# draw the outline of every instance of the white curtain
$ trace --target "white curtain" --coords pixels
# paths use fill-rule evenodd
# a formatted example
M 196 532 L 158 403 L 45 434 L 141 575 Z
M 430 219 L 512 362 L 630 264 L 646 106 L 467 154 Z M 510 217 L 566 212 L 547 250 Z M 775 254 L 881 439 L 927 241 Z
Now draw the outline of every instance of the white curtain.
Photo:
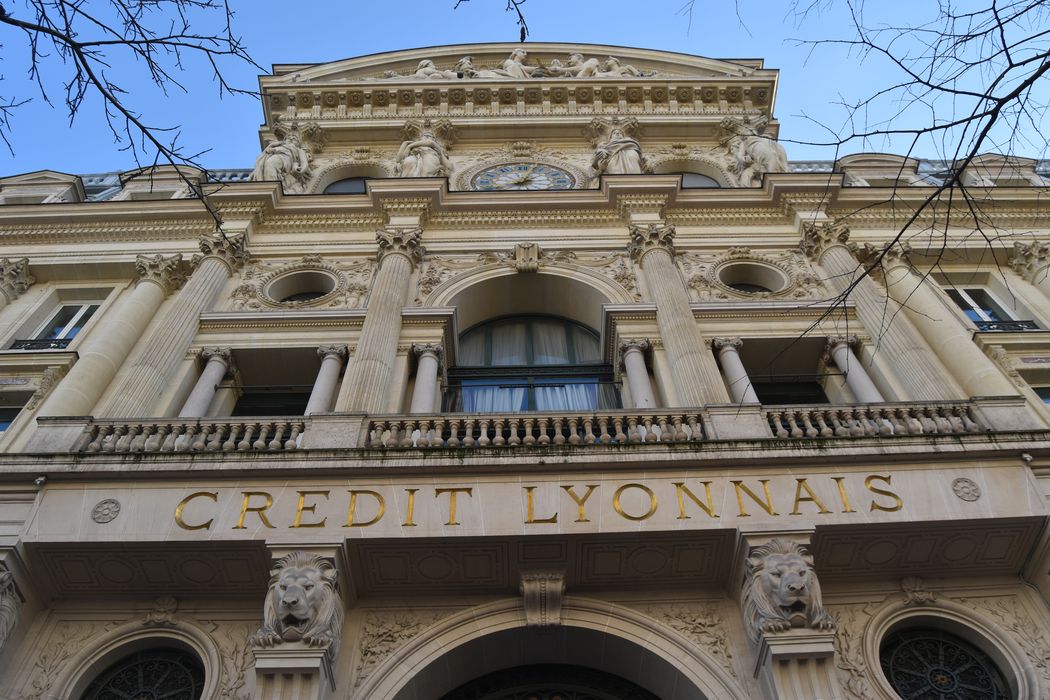
M 496 325 L 491 329 L 492 347 L 492 366 L 506 366 L 523 365 L 527 363 L 526 352 L 526 328 L 523 322 L 513 322 Z
M 547 386 L 537 383 L 534 389 L 535 393 L 536 407 L 538 411 L 588 411 L 597 409 L 597 391 L 598 385 L 594 383 L 558 383 Z
M 526 387 L 488 386 L 465 386 L 462 388 L 463 408 L 464 412 L 475 413 L 519 412 L 527 409 L 526 401 Z
M 593 334 L 579 327 L 573 326 L 572 330 L 573 336 L 573 342 L 577 363 L 597 363 L 601 361 L 598 339 Z
M 557 321 L 537 320 L 532 322 L 533 354 L 533 363 L 537 365 L 567 364 L 569 363 L 565 324 Z
M 467 334 L 461 337 L 459 346 L 458 363 L 461 366 L 470 367 L 483 366 L 485 363 L 485 333 L 482 331 Z

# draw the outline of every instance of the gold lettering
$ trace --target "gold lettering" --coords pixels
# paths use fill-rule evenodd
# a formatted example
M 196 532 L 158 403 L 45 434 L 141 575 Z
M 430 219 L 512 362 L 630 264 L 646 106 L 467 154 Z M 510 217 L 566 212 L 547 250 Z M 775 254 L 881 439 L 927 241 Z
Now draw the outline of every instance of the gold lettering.
M 619 487 L 614 494 L 613 503 L 614 510 L 620 515 L 628 520 L 637 521 L 642 521 L 654 516 L 658 506 L 657 498 L 651 489 L 641 484 L 635 483 L 628 483 Z M 637 516 L 626 513 L 622 507 L 621 502 L 621 497 L 625 490 L 630 488 L 639 489 L 648 495 L 650 503 L 648 511 L 644 515 Z
M 891 475 L 870 475 L 865 478 L 865 487 L 875 494 L 892 498 L 896 503 L 892 506 L 886 506 L 878 503 L 873 499 L 870 506 L 870 511 L 877 511 L 893 512 L 901 510 L 903 506 L 902 500 L 896 493 L 874 486 L 872 482 L 877 480 L 885 482 L 887 485 L 891 485 Z
M 408 496 L 405 522 L 401 524 L 404 527 L 414 527 L 417 525 L 413 522 L 414 516 L 415 495 L 419 489 L 405 489 Z
M 750 517 L 745 508 L 742 494 L 748 495 L 751 499 L 771 516 L 775 516 L 779 515 L 775 510 L 771 500 L 768 484 L 769 479 L 760 479 L 759 482 L 763 487 L 765 498 L 764 502 L 747 486 L 741 481 L 733 480 L 730 482 L 734 485 L 739 508 L 739 513 L 740 517 Z
M 343 527 L 367 527 L 375 524 L 384 516 L 386 507 L 384 498 L 380 493 L 370 490 L 349 490 L 350 497 L 347 521 Z M 377 511 L 375 516 L 371 519 L 365 522 L 355 522 L 355 518 L 357 506 L 357 500 L 359 495 L 364 496 L 369 496 L 375 499 L 377 504 Z
M 578 516 L 575 522 L 589 522 L 585 512 L 585 506 L 586 502 L 599 485 L 591 484 L 587 486 L 587 492 L 580 498 L 573 490 L 573 485 L 562 485 L 561 487 L 574 501 L 578 507 Z
M 317 504 L 305 505 L 305 500 L 307 496 L 317 495 L 328 499 L 330 491 L 326 490 L 322 491 L 316 490 L 312 491 L 308 490 L 306 491 L 298 491 L 298 502 L 295 517 L 291 528 L 315 528 L 324 527 L 326 523 L 327 517 L 322 518 L 319 522 L 307 523 L 302 523 L 302 517 L 304 512 L 316 515 Z
M 245 521 L 247 513 L 256 513 L 260 521 L 265 527 L 273 529 L 274 527 L 270 522 L 265 512 L 273 505 L 273 498 L 268 492 L 248 491 L 243 491 L 243 496 L 241 512 L 237 524 L 233 529 L 246 529 L 245 525 Z M 250 506 L 250 499 L 255 496 L 261 496 L 266 498 L 265 506 Z
M 184 511 L 186 506 L 193 500 L 199 498 L 208 498 L 217 503 L 217 492 L 200 491 L 191 494 L 178 503 L 175 509 L 174 518 L 179 527 L 186 530 L 208 530 L 214 522 L 212 518 L 203 523 L 195 525 L 187 524 L 184 519 Z
M 789 515 L 801 515 L 799 508 L 800 503 L 805 502 L 813 502 L 818 508 L 819 514 L 826 514 L 831 512 L 825 506 L 810 486 L 806 478 L 796 478 L 797 484 L 792 509 Z M 807 495 L 802 495 L 803 489 Z
M 449 494 L 449 519 L 445 524 L 449 526 L 461 525 L 456 519 L 457 501 L 457 493 L 465 493 L 468 497 L 472 497 L 472 488 L 439 488 L 435 490 L 435 497 L 438 498 L 445 493 Z
M 687 496 L 710 517 L 715 518 L 719 517 L 714 511 L 711 487 L 712 481 L 703 481 L 706 495 L 706 503 L 702 502 L 683 482 L 673 482 L 676 489 L 676 493 L 679 510 L 679 514 L 676 519 L 690 519 L 691 517 L 685 513 L 685 502 L 684 497 Z
M 833 481 L 835 481 L 837 485 L 840 498 L 844 508 L 843 513 L 849 513 L 856 512 L 851 506 L 844 484 L 844 477 L 832 477 Z
M 523 487 L 526 492 L 527 508 L 527 516 L 525 524 L 548 524 L 557 523 L 558 517 L 557 512 L 547 518 L 536 519 L 535 514 L 534 494 L 536 486 Z

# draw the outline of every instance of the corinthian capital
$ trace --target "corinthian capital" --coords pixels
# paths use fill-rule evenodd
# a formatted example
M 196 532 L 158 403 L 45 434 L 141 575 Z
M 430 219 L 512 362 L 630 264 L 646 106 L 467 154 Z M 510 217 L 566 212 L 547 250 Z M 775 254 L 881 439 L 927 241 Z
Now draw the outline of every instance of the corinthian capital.
M 243 234 L 220 234 L 214 235 L 204 235 L 200 237 L 199 243 L 202 254 L 198 261 L 210 258 L 215 258 L 220 260 L 230 268 L 231 272 L 237 270 L 249 260 L 249 254 L 246 248 L 246 240 Z
M 720 337 L 712 339 L 712 348 L 717 352 L 724 350 L 740 351 L 739 350 L 742 346 L 742 340 L 738 337 Z
M 801 238 L 798 249 L 808 258 L 817 262 L 825 251 L 836 245 L 844 245 L 848 242 L 850 233 L 847 224 L 826 221 L 818 223 L 807 221 L 802 224 Z
M 344 344 L 335 344 L 333 345 L 322 345 L 317 348 L 317 354 L 322 360 L 329 356 L 333 356 L 338 357 L 342 362 L 348 356 L 348 346 Z
M 1031 243 L 1015 242 L 1011 264 L 1015 272 L 1027 281 L 1034 282 L 1037 274 L 1050 266 L 1050 244 L 1036 241 Z
M 414 266 L 422 261 L 425 250 L 421 243 L 422 229 L 418 227 L 408 227 L 388 226 L 376 232 L 376 238 L 378 246 L 378 257 L 381 262 L 389 254 L 399 254 L 407 257 Z
M 226 376 L 230 376 L 233 372 L 233 359 L 231 347 L 205 347 L 200 351 L 199 355 L 202 361 L 206 364 L 213 361 L 220 362 L 227 368 Z
M 22 258 L 13 260 L 6 258 L 0 258 L 0 290 L 10 303 L 15 300 L 22 294 L 35 282 L 35 278 L 30 274 L 28 266 L 28 258 Z
M 166 257 L 158 254 L 153 256 L 137 255 L 135 266 L 141 282 L 153 282 L 162 288 L 167 295 L 180 287 L 186 279 L 182 269 L 182 255 L 178 254 Z
M 673 243 L 676 231 L 673 225 L 662 223 L 650 223 L 641 225 L 631 224 L 630 229 L 631 240 L 628 246 L 628 252 L 634 261 L 640 263 L 646 254 L 657 249 L 663 250 L 673 256 L 675 252 Z

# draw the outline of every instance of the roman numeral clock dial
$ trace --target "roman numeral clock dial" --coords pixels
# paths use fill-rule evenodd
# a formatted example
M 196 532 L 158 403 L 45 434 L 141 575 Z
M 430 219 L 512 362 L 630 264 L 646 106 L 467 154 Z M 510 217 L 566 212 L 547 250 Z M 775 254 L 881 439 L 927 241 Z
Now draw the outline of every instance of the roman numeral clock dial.
M 572 189 L 575 185 L 575 178 L 569 173 L 557 167 L 540 163 L 513 163 L 490 167 L 477 174 L 472 181 L 472 189 L 479 191 L 544 190 Z

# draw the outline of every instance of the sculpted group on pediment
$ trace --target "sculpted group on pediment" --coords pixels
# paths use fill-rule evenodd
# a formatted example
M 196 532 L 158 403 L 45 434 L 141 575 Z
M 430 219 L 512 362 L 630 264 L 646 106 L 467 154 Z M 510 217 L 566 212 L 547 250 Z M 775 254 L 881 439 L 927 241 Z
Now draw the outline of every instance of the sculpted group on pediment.
M 377 80 L 445 80 L 468 79 L 519 79 L 542 78 L 600 78 L 653 77 L 658 75 L 656 71 L 641 70 L 612 56 L 603 59 L 587 57 L 580 53 L 571 53 L 564 63 L 557 58 L 544 65 L 538 61 L 530 63 L 526 49 L 517 48 L 497 66 L 485 67 L 475 65 L 473 56 L 464 56 L 449 69 L 440 69 L 432 59 L 421 59 L 414 72 L 404 74 L 391 70 L 385 71 Z

